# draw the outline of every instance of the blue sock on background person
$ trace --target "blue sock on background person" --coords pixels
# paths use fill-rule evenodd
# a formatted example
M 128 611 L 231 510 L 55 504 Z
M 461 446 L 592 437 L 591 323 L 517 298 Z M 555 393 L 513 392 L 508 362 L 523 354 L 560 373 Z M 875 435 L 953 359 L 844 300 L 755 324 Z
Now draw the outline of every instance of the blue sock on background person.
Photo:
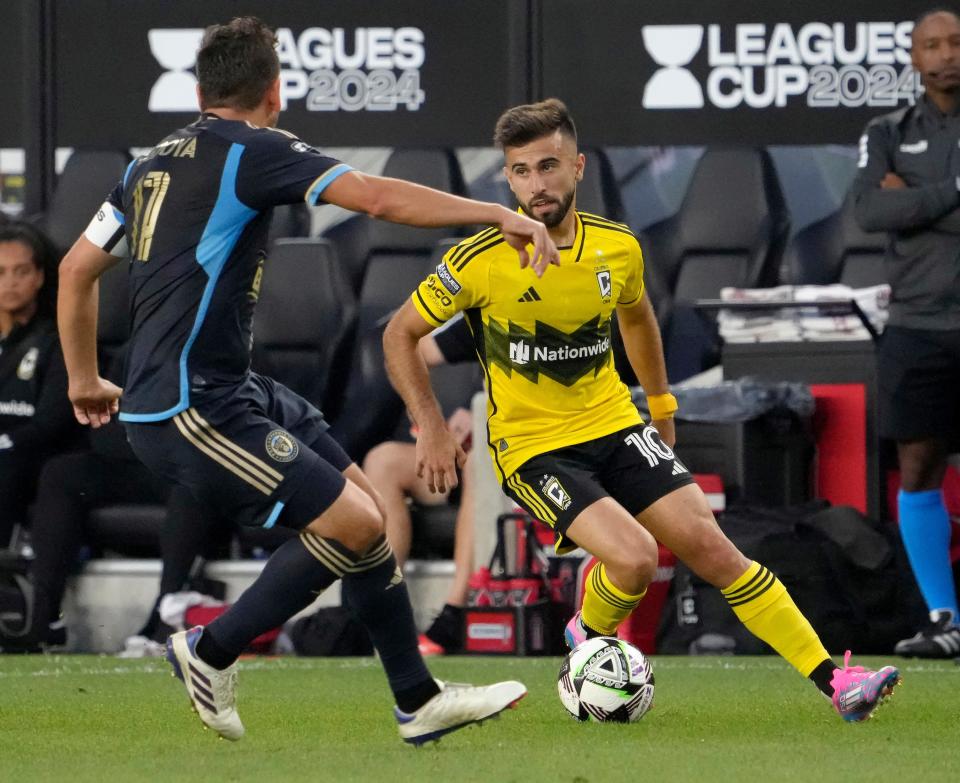
M 949 549 L 951 534 L 951 525 L 941 489 L 916 492 L 899 491 L 898 498 L 900 532 L 913 572 L 929 611 L 950 610 L 953 614 L 953 619 L 956 623 L 960 617 Z

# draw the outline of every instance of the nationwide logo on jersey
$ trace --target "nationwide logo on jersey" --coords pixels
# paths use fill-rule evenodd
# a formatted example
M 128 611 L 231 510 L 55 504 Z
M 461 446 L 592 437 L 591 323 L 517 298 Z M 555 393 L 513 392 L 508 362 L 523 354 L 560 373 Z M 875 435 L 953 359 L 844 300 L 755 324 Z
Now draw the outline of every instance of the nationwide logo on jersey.
M 521 366 L 526 365 L 530 362 L 530 345 L 524 341 L 510 342 L 509 350 L 510 360 L 513 364 Z
M 536 384 L 541 374 L 566 386 L 571 386 L 591 372 L 595 375 L 610 361 L 610 320 L 601 323 L 598 315 L 575 330 L 571 335 L 539 321 L 535 321 L 534 332 L 530 332 L 511 321 L 505 327 L 492 318 L 484 326 L 484 333 L 487 365 L 498 365 L 509 377 L 515 372 Z
M 284 463 L 289 462 L 295 459 L 299 452 L 299 447 L 297 441 L 288 433 L 281 429 L 277 429 L 270 432 L 266 439 L 265 447 L 268 454 L 271 458 L 278 462 Z
M 542 490 L 545 496 L 562 510 L 566 510 L 571 505 L 572 499 L 560 482 L 555 476 L 548 476 L 542 485 Z

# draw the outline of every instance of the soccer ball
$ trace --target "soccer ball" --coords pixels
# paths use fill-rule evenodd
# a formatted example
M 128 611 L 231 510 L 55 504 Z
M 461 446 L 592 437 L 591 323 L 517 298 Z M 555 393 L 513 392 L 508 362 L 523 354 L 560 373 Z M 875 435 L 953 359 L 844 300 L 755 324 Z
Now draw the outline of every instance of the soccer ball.
M 590 638 L 578 646 L 565 657 L 558 674 L 558 689 L 561 702 L 571 715 L 581 721 L 612 722 L 628 723 L 638 721 L 652 707 L 654 691 L 654 675 L 650 663 L 642 652 L 628 642 L 611 637 Z

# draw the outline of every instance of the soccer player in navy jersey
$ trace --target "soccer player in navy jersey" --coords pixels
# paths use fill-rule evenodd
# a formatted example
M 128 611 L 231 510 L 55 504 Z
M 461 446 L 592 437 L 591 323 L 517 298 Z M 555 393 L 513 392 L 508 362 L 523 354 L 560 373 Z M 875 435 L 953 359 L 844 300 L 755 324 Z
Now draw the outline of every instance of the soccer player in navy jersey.
M 206 30 L 197 58 L 200 119 L 175 132 L 134 161 L 60 266 L 59 324 L 76 419 L 96 429 L 118 413 L 135 453 L 151 470 L 183 486 L 243 524 L 266 527 L 281 524 L 301 532 L 277 550 L 256 581 L 225 614 L 207 626 L 175 634 L 168 641 L 168 657 L 203 722 L 227 739 L 238 740 L 245 732 L 236 709 L 236 658 L 252 639 L 288 619 L 339 578 L 345 599 L 369 629 L 393 692 L 401 738 L 416 745 L 500 712 L 526 695 L 522 683 L 507 682 L 485 687 L 455 686 L 434 681 L 420 657 L 407 590 L 384 535 L 383 505 L 367 479 L 328 433 L 321 412 L 283 386 L 249 370 L 252 318 L 258 294 L 271 209 L 279 204 L 327 202 L 390 221 L 420 226 L 485 223 L 498 226 L 521 260 L 540 273 L 559 256 L 545 226 L 498 205 L 464 199 L 407 182 L 362 174 L 275 127 L 281 107 L 275 33 L 259 20 L 248 16 Z M 129 254 L 132 332 L 123 390 L 99 376 L 96 358 L 97 280 L 104 271 Z

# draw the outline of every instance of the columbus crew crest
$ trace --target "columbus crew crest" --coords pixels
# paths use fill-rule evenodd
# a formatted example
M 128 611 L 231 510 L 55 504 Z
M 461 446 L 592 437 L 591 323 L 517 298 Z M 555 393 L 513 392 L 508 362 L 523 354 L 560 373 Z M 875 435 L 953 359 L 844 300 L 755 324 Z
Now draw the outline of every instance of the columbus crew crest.
M 612 283 L 610 270 L 597 270 L 596 275 L 601 296 L 604 302 L 609 302 L 612 295 Z

